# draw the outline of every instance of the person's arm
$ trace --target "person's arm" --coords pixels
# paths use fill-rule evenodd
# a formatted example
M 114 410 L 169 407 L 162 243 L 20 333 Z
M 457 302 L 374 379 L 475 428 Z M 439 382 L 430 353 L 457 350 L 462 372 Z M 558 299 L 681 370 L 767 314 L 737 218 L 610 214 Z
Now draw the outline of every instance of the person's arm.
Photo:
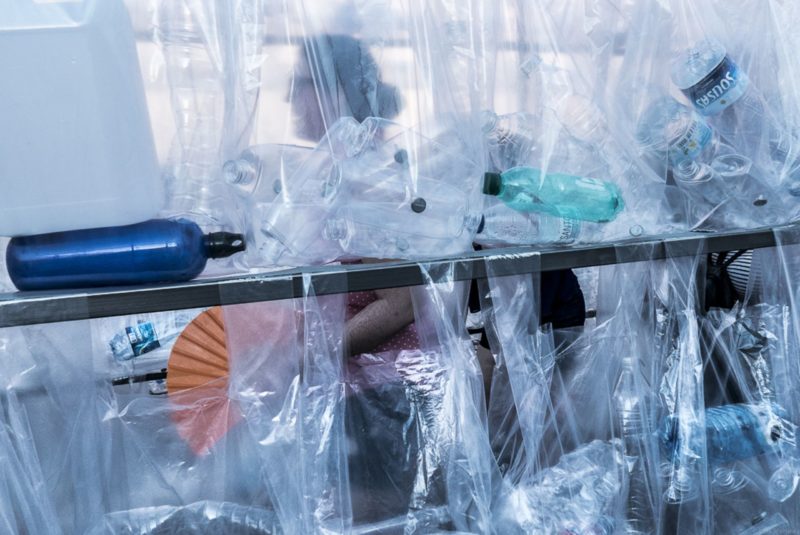
M 414 321 L 414 313 L 411 295 L 409 288 L 393 288 L 395 289 L 375 290 L 378 299 L 361 310 L 346 323 L 345 328 L 347 347 L 351 356 L 372 351 Z

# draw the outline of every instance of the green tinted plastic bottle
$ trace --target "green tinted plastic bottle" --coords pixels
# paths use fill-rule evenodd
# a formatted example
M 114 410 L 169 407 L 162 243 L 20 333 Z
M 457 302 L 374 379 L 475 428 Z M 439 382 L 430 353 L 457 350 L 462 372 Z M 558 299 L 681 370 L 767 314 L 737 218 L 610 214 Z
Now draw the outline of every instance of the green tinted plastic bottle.
M 529 167 L 515 167 L 502 173 L 485 173 L 483 194 L 496 196 L 513 209 L 524 212 L 539 212 L 565 218 L 596 222 L 611 222 L 625 206 L 619 188 L 613 183 L 590 178 L 558 173 L 543 174 L 541 170 Z

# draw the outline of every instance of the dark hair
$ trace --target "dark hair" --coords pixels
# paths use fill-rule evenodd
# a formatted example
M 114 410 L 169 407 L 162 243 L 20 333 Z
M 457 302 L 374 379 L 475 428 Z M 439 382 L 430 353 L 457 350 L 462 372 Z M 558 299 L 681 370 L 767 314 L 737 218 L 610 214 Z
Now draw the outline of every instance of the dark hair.
M 302 64 L 297 66 L 295 85 L 302 81 L 313 85 L 316 102 L 302 102 L 302 116 L 298 120 L 310 122 L 301 129 L 314 133 L 310 137 L 321 137 L 320 132 L 324 133 L 324 129 L 317 121 L 329 124 L 342 116 L 351 116 L 360 122 L 368 117 L 395 118 L 402 106 L 400 94 L 396 87 L 382 81 L 377 63 L 363 42 L 348 35 L 324 35 L 309 38 L 304 41 L 300 60 Z M 309 116 L 315 108 L 319 117 Z M 298 95 L 293 94 L 289 97 L 296 102 Z M 346 103 L 348 109 L 341 109 L 341 102 Z M 297 73 L 309 73 L 304 76 Z

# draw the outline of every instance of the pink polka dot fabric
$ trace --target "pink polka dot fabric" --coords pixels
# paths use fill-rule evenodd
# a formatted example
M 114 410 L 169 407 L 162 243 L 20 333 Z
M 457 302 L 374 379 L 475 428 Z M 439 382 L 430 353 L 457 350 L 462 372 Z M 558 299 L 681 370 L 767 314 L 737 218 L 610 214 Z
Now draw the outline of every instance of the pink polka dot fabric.
M 398 332 L 389 339 L 373 350 L 374 353 L 392 352 L 396 351 L 416 349 L 420 348 L 420 343 L 414 322 Z M 347 308 L 347 320 L 351 318 L 370 304 L 378 299 L 377 293 L 370 291 L 364 292 L 353 292 L 349 294 Z

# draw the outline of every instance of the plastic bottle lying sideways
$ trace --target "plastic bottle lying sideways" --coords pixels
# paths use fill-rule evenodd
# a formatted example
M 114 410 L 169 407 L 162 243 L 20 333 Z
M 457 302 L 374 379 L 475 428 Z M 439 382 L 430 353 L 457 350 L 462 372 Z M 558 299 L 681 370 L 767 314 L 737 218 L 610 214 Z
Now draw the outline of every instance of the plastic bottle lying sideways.
M 677 56 L 672 64 L 672 80 L 701 114 L 708 117 L 711 124 L 719 133 L 759 167 L 766 169 L 776 176 L 773 186 L 777 186 L 777 182 L 788 180 L 789 189 L 793 194 L 800 193 L 800 163 L 797 152 L 797 142 L 789 130 L 769 111 L 763 96 L 728 54 L 726 48 L 716 39 L 703 39 Z
M 205 235 L 194 222 L 182 220 L 152 220 L 133 225 L 92 229 L 19 237 L 11 240 L 6 252 L 7 267 L 13 284 L 20 290 L 43 290 L 187 281 L 202 273 L 209 258 L 223 258 L 245 249 L 244 236 L 235 233 L 217 232 Z
M 572 244 L 579 238 L 581 227 L 580 221 L 556 217 L 538 213 L 521 213 L 511 209 L 502 204 L 498 204 L 483 211 L 483 223 L 474 239 L 476 243 L 487 245 L 501 244 L 510 245 L 519 245 L 534 244 L 538 245 L 553 244 Z
M 480 226 L 481 214 L 471 209 L 468 195 L 462 190 L 444 181 L 413 174 L 408 168 L 390 166 L 374 169 L 370 162 L 365 162 L 361 158 L 342 162 L 343 185 L 338 204 L 326 223 L 324 234 L 327 239 L 338 241 L 343 251 L 350 255 L 386 258 L 406 258 L 410 256 L 433 256 L 460 252 L 471 247 L 473 236 Z
M 793 425 L 785 419 L 785 411 L 777 405 L 733 404 L 707 409 L 705 416 L 706 445 L 709 464 L 723 464 L 750 458 L 767 453 L 777 452 L 781 441 L 791 434 Z M 662 448 L 669 453 L 677 451 L 679 438 L 677 420 L 669 416 L 663 423 L 659 436 Z
M 486 172 L 483 190 L 484 194 L 496 196 L 513 209 L 525 212 L 542 212 L 559 217 L 596 222 L 611 222 L 625 206 L 619 189 L 615 184 L 600 180 L 559 173 L 551 173 L 543 174 L 541 170 L 528 167 L 516 167 L 499 174 Z

